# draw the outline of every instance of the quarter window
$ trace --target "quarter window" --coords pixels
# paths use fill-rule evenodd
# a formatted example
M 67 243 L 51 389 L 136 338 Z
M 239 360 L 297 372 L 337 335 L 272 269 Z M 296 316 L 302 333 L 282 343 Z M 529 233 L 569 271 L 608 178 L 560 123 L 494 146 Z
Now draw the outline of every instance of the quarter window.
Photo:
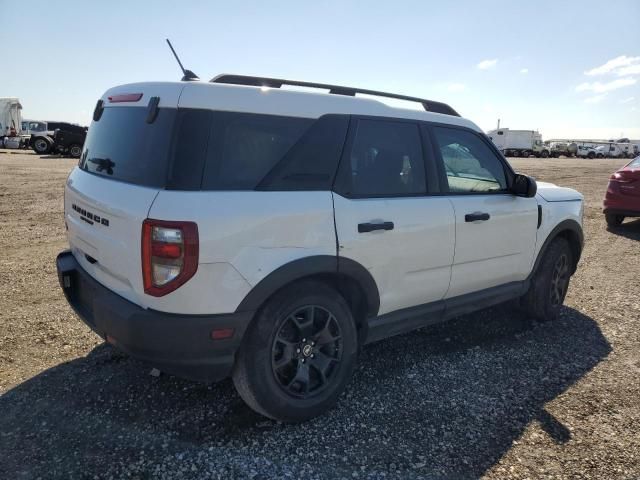
M 474 133 L 458 129 L 442 127 L 435 127 L 433 130 L 436 138 L 437 146 L 440 150 L 444 165 L 448 183 L 449 191 L 453 193 L 480 193 L 505 191 L 507 187 L 506 175 L 503 164 L 494 152 Z
M 346 195 L 363 196 L 397 196 L 422 194 L 426 193 L 425 172 L 419 130 L 417 124 L 409 122 L 395 122 L 379 120 L 359 120 L 351 149 L 347 156 L 342 161 L 342 176 L 340 188 Z
M 211 136 L 202 186 L 204 190 L 241 190 L 254 189 L 267 174 L 283 157 L 300 138 L 315 120 L 311 119 L 252 114 L 219 112 L 214 115 Z

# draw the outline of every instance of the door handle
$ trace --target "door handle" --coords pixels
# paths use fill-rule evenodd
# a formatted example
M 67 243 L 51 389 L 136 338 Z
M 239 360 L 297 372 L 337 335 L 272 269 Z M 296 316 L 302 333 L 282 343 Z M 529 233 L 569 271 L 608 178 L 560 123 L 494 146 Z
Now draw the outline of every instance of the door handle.
M 370 232 L 376 230 L 394 230 L 394 222 L 381 222 L 379 223 L 362 223 L 358 224 L 358 232 L 363 233 Z
M 467 214 L 465 216 L 465 222 L 484 221 L 486 221 L 490 219 L 490 217 L 489 213 L 477 212 L 473 212 L 475 213 Z

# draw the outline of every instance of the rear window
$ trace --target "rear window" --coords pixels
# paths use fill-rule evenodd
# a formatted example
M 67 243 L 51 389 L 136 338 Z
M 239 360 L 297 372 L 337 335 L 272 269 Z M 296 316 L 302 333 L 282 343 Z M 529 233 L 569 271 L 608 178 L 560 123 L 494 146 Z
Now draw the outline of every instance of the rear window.
M 348 115 L 326 115 L 317 119 L 194 109 L 171 109 L 161 108 L 153 124 L 146 123 L 147 109 L 139 107 L 107 107 L 100 119 L 91 125 L 79 166 L 83 170 L 115 180 L 146 186 L 178 190 L 330 190 L 348 127 Z
M 147 109 L 139 107 L 112 107 L 105 109 L 99 121 L 93 123 L 89 130 L 79 165 L 83 170 L 116 180 L 145 186 L 161 188 L 165 187 L 167 179 L 167 168 L 170 149 L 173 125 L 176 113 L 176 109 L 160 109 L 153 124 L 146 123 Z

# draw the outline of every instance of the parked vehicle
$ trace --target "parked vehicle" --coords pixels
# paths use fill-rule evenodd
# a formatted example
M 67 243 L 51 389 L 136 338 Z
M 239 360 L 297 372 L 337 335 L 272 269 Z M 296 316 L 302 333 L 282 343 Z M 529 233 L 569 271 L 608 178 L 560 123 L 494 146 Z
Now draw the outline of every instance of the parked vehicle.
M 76 158 L 80 157 L 87 134 L 87 127 L 83 127 L 70 124 L 63 124 L 60 128 L 56 129 L 53 138 L 54 143 L 53 150 L 58 153 Z
M 581 145 L 577 145 L 577 147 L 576 156 L 582 158 L 587 158 L 592 159 L 596 158 L 598 153 L 596 149 L 594 147 Z
M 639 156 L 611 175 L 603 203 L 603 210 L 607 224 L 610 226 L 617 226 L 621 224 L 626 217 L 640 217 L 640 156 Z
M 578 150 L 578 146 L 575 142 L 555 141 L 550 141 L 548 147 L 550 150 L 550 156 L 555 157 L 564 156 L 568 157 L 572 157 L 576 155 Z
M 600 145 L 595 148 L 597 157 L 602 158 L 627 158 L 626 151 L 617 144 L 613 143 L 606 145 Z
M 47 131 L 47 121 L 29 120 L 23 120 L 21 124 L 22 126 L 22 134 L 30 137 L 31 135 L 36 134 Z
M 515 172 L 482 130 L 444 103 L 342 86 L 223 74 L 206 83 L 192 81 L 140 83 L 113 87 L 98 100 L 81 159 L 66 181 L 64 213 L 70 250 L 58 254 L 57 267 L 61 288 L 78 316 L 110 344 L 167 372 L 197 380 L 214 381 L 230 376 L 241 397 L 258 413 L 286 422 L 301 421 L 322 413 L 336 402 L 353 373 L 359 346 L 513 299 L 540 321 L 557 319 L 582 250 L 583 195 Z M 393 108 L 370 97 L 418 101 L 426 111 Z M 327 95 L 286 89 L 289 85 L 328 90 Z
M 550 155 L 550 150 L 543 144 L 541 134 L 535 131 L 527 130 L 511 130 L 507 128 L 493 130 L 488 132 L 489 137 L 500 151 L 506 156 L 521 157 L 528 157 L 532 155 L 545 158 Z
M 626 139 L 604 141 L 598 140 L 580 140 L 575 142 L 581 150 L 589 152 L 592 148 L 597 158 L 633 158 L 638 155 L 638 146 L 632 143 L 627 139 Z M 577 156 L 584 156 L 579 153 L 578 151 Z
M 37 154 L 44 155 L 52 153 L 69 154 L 78 158 L 81 152 L 86 133 L 87 128 L 78 125 L 65 122 L 58 122 L 48 121 L 46 122 L 39 122 L 37 133 L 32 133 L 30 140 L 31 147 Z M 62 133 L 56 141 L 56 131 L 62 131 Z M 71 154 L 71 147 L 73 147 L 73 154 Z
M 27 143 L 28 138 L 22 135 L 21 130 L 22 117 L 21 114 L 22 106 L 18 98 L 14 97 L 5 97 L 0 99 L 0 148 L 24 148 Z

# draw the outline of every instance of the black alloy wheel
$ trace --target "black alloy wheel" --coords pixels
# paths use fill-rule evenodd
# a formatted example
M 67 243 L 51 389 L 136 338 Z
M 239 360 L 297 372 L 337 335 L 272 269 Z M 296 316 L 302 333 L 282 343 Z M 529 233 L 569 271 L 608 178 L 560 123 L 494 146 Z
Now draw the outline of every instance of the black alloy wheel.
M 331 384 L 339 363 L 342 357 L 343 348 L 341 328 L 334 315 L 326 309 L 318 305 L 307 305 L 299 308 L 287 316 L 276 333 L 272 342 L 271 357 L 272 372 L 279 386 L 289 395 L 300 398 L 307 398 L 321 392 Z
M 285 422 L 301 422 L 321 414 L 335 405 L 348 383 L 355 369 L 359 345 L 356 324 L 350 307 L 341 293 L 326 283 L 309 279 L 294 282 L 276 293 L 260 308 L 247 329 L 240 348 L 237 354 L 232 376 L 236 389 L 245 402 L 255 411 L 270 418 Z

